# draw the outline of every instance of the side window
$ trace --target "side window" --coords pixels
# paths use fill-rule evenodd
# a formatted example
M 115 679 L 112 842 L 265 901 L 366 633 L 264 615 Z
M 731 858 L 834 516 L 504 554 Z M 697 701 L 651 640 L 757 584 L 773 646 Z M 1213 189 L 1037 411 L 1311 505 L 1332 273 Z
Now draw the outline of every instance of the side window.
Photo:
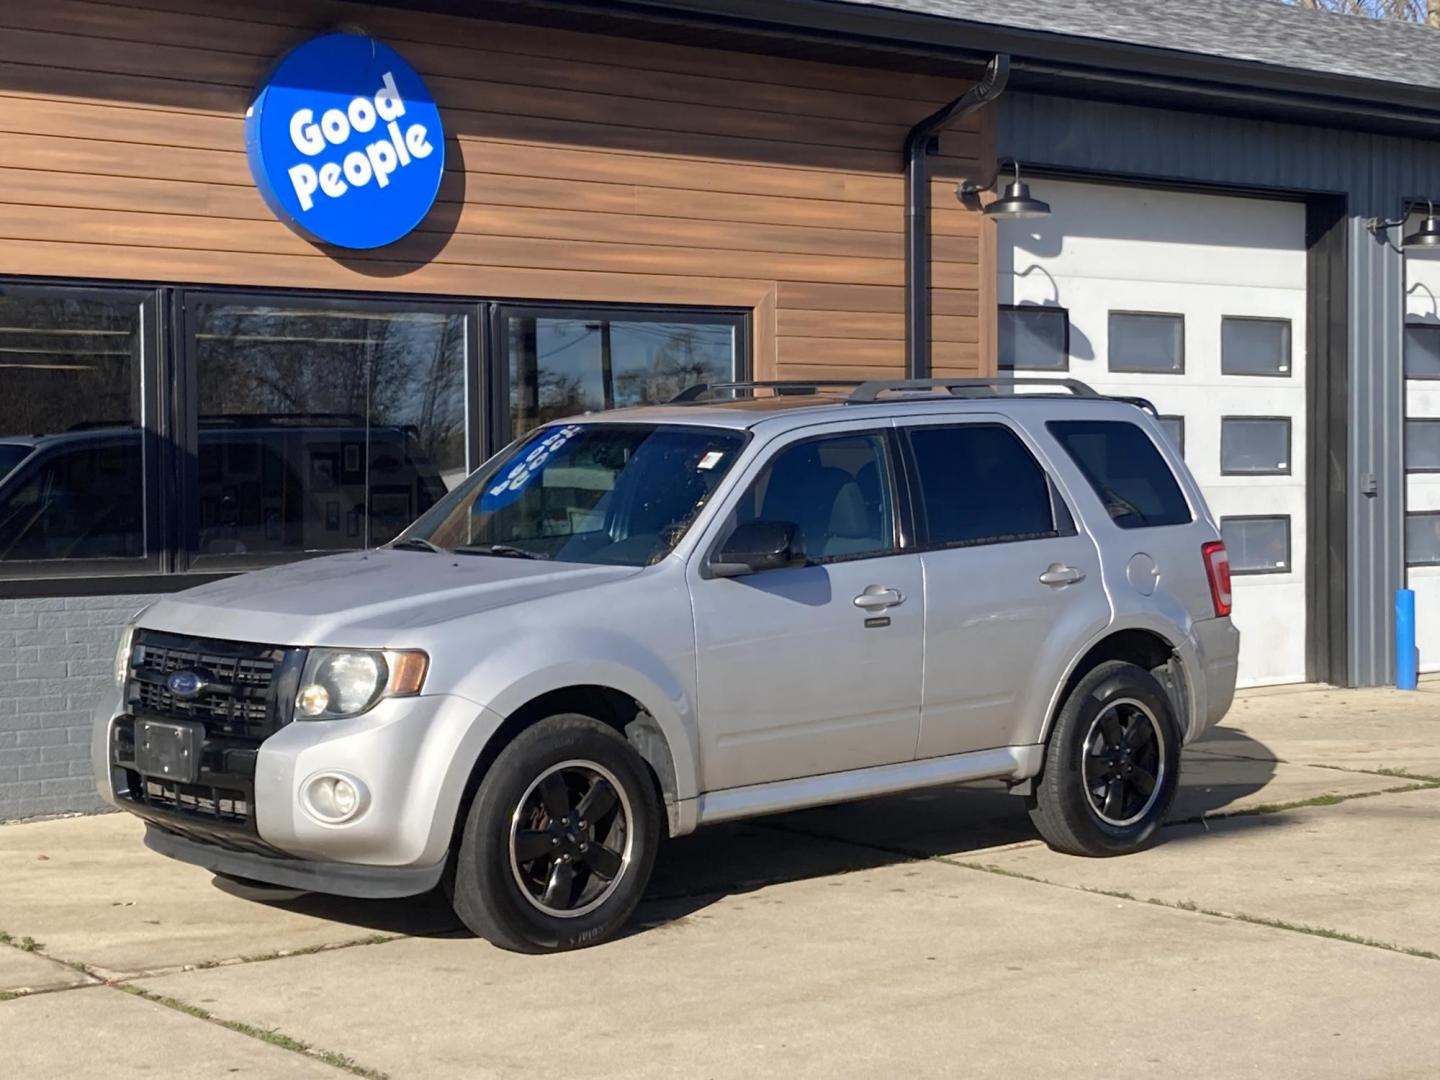
M 919 486 L 918 501 L 928 546 L 946 547 L 1043 538 L 1073 531 L 1073 525 L 1042 467 L 1015 434 L 1001 425 L 976 423 L 955 426 L 910 428 L 905 431 L 915 462 Z
M 814 438 L 780 450 L 736 505 L 733 526 L 759 521 L 789 522 L 796 526 L 808 560 L 813 563 L 888 553 L 896 548 L 891 492 L 884 438 L 873 433 Z
M 1138 425 L 1123 421 L 1051 421 L 1047 427 L 1082 472 L 1116 524 L 1126 529 L 1190 523 L 1192 519 L 1190 509 L 1172 472 L 1148 435 Z

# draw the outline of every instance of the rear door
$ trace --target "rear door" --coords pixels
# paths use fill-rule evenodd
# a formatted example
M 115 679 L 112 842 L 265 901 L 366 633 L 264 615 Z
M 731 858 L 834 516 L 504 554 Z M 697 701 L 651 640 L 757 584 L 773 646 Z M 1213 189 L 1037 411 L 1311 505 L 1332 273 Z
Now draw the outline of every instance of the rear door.
M 1001 415 L 969 414 L 962 420 L 938 421 L 934 415 L 899 424 L 908 465 L 925 583 L 925 653 L 919 757 L 924 758 L 1033 742 L 1057 677 L 1082 644 L 1109 623 L 1110 611 L 1094 541 L 1079 532 L 1065 500 L 1025 432 Z

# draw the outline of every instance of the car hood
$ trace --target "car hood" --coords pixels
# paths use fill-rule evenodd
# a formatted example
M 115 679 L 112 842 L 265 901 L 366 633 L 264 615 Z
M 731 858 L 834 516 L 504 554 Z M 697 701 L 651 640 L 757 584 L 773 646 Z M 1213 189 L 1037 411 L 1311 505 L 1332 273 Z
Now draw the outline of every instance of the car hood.
M 194 635 L 277 644 L 341 644 L 373 647 L 405 644 L 408 631 L 519 603 L 585 589 L 641 573 L 640 569 L 473 555 L 456 555 L 382 549 L 310 560 L 240 575 L 168 596 L 147 609 L 138 622 L 144 627 Z

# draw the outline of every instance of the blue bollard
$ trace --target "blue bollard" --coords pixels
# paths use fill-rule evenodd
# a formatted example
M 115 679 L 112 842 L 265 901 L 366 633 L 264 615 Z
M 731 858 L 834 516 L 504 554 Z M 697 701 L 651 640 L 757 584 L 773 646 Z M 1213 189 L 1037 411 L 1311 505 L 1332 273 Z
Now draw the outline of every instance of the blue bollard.
M 1415 592 L 1409 589 L 1400 589 L 1396 591 L 1395 604 L 1396 654 L 1396 688 L 1403 690 L 1416 690 L 1418 683 L 1418 670 L 1416 641 Z

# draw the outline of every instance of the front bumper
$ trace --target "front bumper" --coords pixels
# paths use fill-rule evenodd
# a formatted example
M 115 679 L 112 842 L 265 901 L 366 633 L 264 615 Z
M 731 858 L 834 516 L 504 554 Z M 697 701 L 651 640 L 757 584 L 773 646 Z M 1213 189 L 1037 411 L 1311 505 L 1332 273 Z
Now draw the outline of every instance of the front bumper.
M 245 878 L 276 885 L 336 895 L 375 899 L 399 898 L 427 892 L 439 882 L 445 867 L 444 859 L 432 866 L 406 867 L 385 867 L 285 858 L 232 850 L 183 836 L 150 822 L 146 827 L 145 844 L 153 851 L 216 873 Z
M 253 791 L 243 823 L 218 823 L 202 809 L 156 808 L 127 796 L 127 783 L 136 777 L 115 764 L 115 724 L 126 715 L 118 695 L 96 708 L 92 754 L 98 790 L 104 799 L 148 820 L 147 842 L 153 848 L 219 872 L 275 883 L 351 895 L 405 895 L 432 887 L 445 861 L 467 783 L 484 744 L 499 725 L 500 717 L 472 701 L 451 694 L 384 700 L 366 715 L 348 720 L 291 722 L 263 741 L 255 755 Z M 313 777 L 335 774 L 357 781 L 366 795 L 361 811 L 341 825 L 320 820 L 307 809 L 301 792 Z M 378 887 L 373 880 L 378 873 L 393 884 Z

